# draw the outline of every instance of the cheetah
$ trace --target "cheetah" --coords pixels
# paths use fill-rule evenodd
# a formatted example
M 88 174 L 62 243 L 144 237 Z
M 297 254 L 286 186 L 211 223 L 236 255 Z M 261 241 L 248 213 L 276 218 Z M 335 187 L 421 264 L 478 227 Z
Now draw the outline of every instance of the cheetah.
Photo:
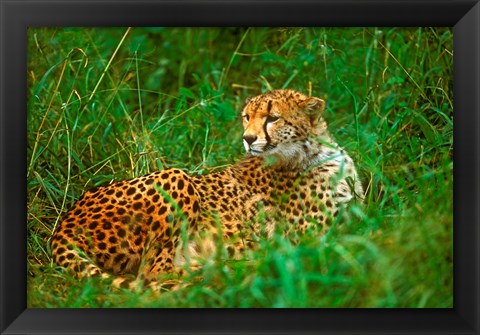
M 279 229 L 285 234 L 303 234 L 309 229 L 323 233 L 338 215 L 341 207 L 355 199 L 362 201 L 363 189 L 352 158 L 332 139 L 322 115 L 326 103 L 320 98 L 307 96 L 294 90 L 274 90 L 247 100 L 241 114 L 244 128 L 243 142 L 247 155 L 237 163 L 219 171 L 204 175 L 190 175 L 179 169 L 167 169 L 136 178 L 94 188 L 83 194 L 58 224 L 53 234 L 51 247 L 53 259 L 57 265 L 73 270 L 78 277 L 93 276 L 120 278 L 130 276 L 147 284 L 155 283 L 160 274 L 173 273 L 192 260 L 206 258 L 214 254 L 219 244 L 230 257 L 238 257 L 248 248 L 253 248 L 260 239 L 269 238 Z

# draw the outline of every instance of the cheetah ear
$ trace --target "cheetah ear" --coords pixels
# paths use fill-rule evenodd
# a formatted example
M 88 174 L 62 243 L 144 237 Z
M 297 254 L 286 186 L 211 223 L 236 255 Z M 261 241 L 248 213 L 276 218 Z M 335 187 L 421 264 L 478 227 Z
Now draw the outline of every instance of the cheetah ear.
M 247 97 L 245 100 L 244 104 L 247 105 L 252 99 L 252 97 Z
M 325 101 L 319 98 L 315 97 L 310 97 L 301 103 L 301 105 L 307 115 L 309 116 L 312 123 L 313 124 L 319 119 L 325 109 Z

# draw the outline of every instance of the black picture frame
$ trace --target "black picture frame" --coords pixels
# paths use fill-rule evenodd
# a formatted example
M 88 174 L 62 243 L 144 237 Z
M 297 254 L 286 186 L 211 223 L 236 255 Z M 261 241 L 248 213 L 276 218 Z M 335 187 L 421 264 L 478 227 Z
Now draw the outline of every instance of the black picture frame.
M 77 334 L 176 333 L 296 333 L 425 333 L 478 334 L 480 329 L 479 310 L 479 189 L 480 42 L 480 4 L 473 0 L 334 0 L 324 1 L 286 0 L 282 1 L 250 0 L 237 1 L 203 0 L 152 1 L 144 0 L 92 1 L 0 0 L 1 41 L 0 151 L 1 159 L 0 182 L 1 294 L 0 331 L 4 334 L 36 334 L 73 333 Z M 27 26 L 153 26 L 171 26 L 451 26 L 454 32 L 454 288 L 454 307 L 450 309 L 381 309 L 227 309 L 101 309 L 26 309 L 26 302 L 26 120 L 26 48 Z

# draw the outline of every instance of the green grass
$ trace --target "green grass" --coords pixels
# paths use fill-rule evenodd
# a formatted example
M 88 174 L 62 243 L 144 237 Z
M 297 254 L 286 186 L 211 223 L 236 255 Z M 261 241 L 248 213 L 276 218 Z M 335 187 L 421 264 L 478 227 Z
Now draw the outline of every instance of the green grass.
M 28 30 L 28 237 L 28 307 L 453 307 L 453 35 L 451 29 L 441 28 L 269 28 L 132 28 L 98 29 L 34 28 Z M 207 265 L 201 270 L 202 281 L 193 275 L 185 279 L 193 284 L 186 288 L 156 296 L 148 291 L 138 293 L 112 289 L 108 282 L 96 278 L 78 280 L 52 263 L 49 244 L 52 231 L 62 215 L 87 188 L 173 166 L 197 173 L 234 163 L 243 156 L 241 120 L 238 115 L 245 98 L 273 88 L 290 88 L 321 97 L 327 101 L 326 119 L 334 136 L 356 161 L 367 193 L 364 205 L 350 208 L 350 220 L 342 225 L 336 225 L 323 236 L 306 236 L 295 245 L 278 236 L 269 241 L 262 241 L 258 250 L 246 254 L 242 261 L 223 260 Z

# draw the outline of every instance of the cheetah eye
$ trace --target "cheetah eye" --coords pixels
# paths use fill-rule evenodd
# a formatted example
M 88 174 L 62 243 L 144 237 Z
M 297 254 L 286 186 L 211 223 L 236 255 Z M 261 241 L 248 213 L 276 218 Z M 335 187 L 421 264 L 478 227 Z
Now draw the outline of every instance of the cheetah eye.
M 280 119 L 280 117 L 271 115 L 268 115 L 266 119 L 267 124 L 268 123 L 272 123 L 275 122 Z
M 244 115 L 243 114 L 243 118 L 246 119 L 244 120 L 248 122 L 250 117 L 249 116 L 248 114 Z

